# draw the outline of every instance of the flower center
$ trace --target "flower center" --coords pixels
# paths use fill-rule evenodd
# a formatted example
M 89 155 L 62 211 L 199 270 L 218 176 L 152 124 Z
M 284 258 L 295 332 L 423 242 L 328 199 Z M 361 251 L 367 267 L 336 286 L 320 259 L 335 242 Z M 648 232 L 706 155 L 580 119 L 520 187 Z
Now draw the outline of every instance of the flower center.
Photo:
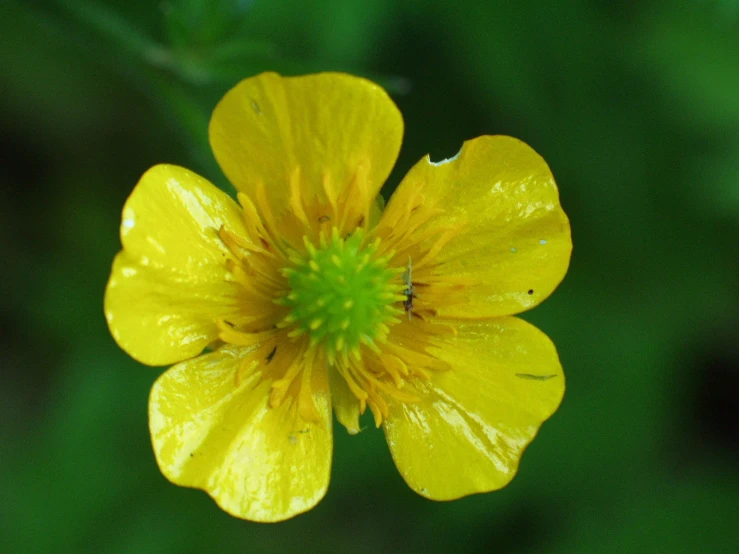
M 384 341 L 389 330 L 387 323 L 400 312 L 393 304 L 403 300 L 402 287 L 398 281 L 398 271 L 387 267 L 390 256 L 377 256 L 378 241 L 370 245 L 363 246 L 364 234 L 360 228 L 346 238 L 340 236 L 334 227 L 329 240 L 322 234 L 317 248 L 304 236 L 305 256 L 294 255 L 289 257 L 295 266 L 282 270 L 288 281 L 290 292 L 278 302 L 291 310 L 278 326 L 293 327 L 288 336 L 294 337 L 307 334 L 312 345 L 324 344 L 329 362 L 333 363 L 337 355 L 350 354 L 359 359 L 359 348 L 362 343 L 375 350 L 377 342 Z

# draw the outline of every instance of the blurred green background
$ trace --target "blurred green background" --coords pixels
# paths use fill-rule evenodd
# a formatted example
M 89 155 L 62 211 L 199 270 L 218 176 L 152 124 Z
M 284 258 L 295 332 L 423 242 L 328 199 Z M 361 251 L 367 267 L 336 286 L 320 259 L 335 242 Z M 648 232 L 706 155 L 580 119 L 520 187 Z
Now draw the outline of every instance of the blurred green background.
M 739 6 L 737 0 L 678 2 L 500 2 L 421 0 L 167 0 L 148 3 L 123 0 L 0 1 L 0 95 L 2 280 L 0 322 L 0 552 L 523 552 L 738 552 L 739 456 Z M 524 455 L 519 475 L 505 490 L 446 503 L 426 501 L 408 489 L 395 469 L 381 433 L 371 428 L 353 438 L 337 427 L 332 485 L 326 498 L 311 512 L 279 525 L 258 525 L 228 517 L 202 492 L 171 486 L 159 473 L 150 447 L 146 415 L 148 390 L 161 370 L 138 365 L 117 348 L 107 331 L 101 303 L 110 265 L 119 247 L 118 229 L 122 204 L 142 173 L 157 162 L 171 162 L 191 168 L 231 191 L 206 144 L 209 113 L 223 93 L 241 79 L 267 69 L 293 75 L 335 69 L 371 77 L 390 91 L 406 119 L 406 137 L 398 165 L 383 193 L 389 194 L 408 168 L 428 151 L 434 160 L 455 154 L 464 140 L 483 134 L 511 134 L 531 144 L 551 164 L 573 229 L 574 251 L 570 272 L 554 296 L 527 316 L 557 344 L 569 386 L 562 406 Z

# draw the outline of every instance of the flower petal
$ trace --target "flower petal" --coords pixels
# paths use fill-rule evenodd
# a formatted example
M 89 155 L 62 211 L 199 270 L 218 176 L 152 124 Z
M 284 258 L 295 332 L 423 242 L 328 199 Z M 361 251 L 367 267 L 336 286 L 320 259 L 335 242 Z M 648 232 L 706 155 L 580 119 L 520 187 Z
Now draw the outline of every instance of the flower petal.
M 124 206 L 120 231 L 123 250 L 115 259 L 105 295 L 105 313 L 111 333 L 120 346 L 135 359 L 150 365 L 166 365 L 194 356 L 217 337 L 216 318 L 233 312 L 238 300 L 238 288 L 229 279 L 225 261 L 230 254 L 216 234 L 220 226 L 224 225 L 236 232 L 244 233 L 240 208 L 231 198 L 205 180 L 185 169 L 169 165 L 157 165 L 144 174 Z
M 431 348 L 433 354 L 451 363 L 451 370 L 433 375 L 430 381 L 421 381 L 417 386 L 421 402 L 404 403 L 388 399 L 389 416 L 383 425 L 393 458 L 408 485 L 421 495 L 437 500 L 450 500 L 470 494 L 500 489 L 515 476 L 522 452 L 535 436 L 540 426 L 559 406 L 564 392 L 564 376 L 553 344 L 541 331 L 520 319 L 508 317 L 486 322 L 459 325 L 457 337 L 443 347 Z
M 203 489 L 210 494 L 223 509 L 234 516 L 256 521 L 280 521 L 309 510 L 322 499 L 328 488 L 332 450 L 332 428 L 330 400 L 325 372 L 313 372 L 314 399 L 322 424 L 307 423 L 298 415 L 297 404 L 289 398 L 275 409 L 268 406 L 270 383 L 267 379 L 260 382 L 258 372 L 236 385 L 235 373 L 249 353 L 248 349 L 228 346 L 219 350 L 176 365 L 163 374 L 152 387 L 149 406 L 150 429 L 155 453 L 162 473 L 175 484 Z
M 333 408 L 337 419 L 346 429 L 350 435 L 357 435 L 361 430 L 359 421 L 360 417 L 360 402 L 349 388 L 344 378 L 336 370 L 330 370 L 330 383 Z
M 569 222 L 559 203 L 558 190 L 546 162 L 525 143 L 507 136 L 484 136 L 465 142 L 457 157 L 435 163 L 427 156 L 412 168 L 393 195 L 383 215 L 387 221 L 397 221 L 399 211 L 407 211 L 412 198 L 420 193 L 425 204 L 441 211 L 418 231 L 432 237 L 444 236 L 445 230 L 452 230 L 451 239 L 428 262 L 436 266 L 432 270 L 439 284 L 444 285 L 444 278 L 451 277 L 449 283 L 459 285 L 427 291 L 418 288 L 419 305 L 424 303 L 424 291 L 432 307 L 440 316 L 459 318 L 480 318 L 514 314 L 533 307 L 551 294 L 567 272 L 572 247 Z M 420 269 L 413 276 L 420 276 Z
M 283 210 L 288 204 L 289 184 L 296 168 L 300 168 L 301 193 L 309 199 L 315 194 L 322 194 L 322 182 L 327 176 L 338 196 L 351 183 L 360 165 L 368 164 L 368 201 L 373 200 L 389 174 L 397 158 L 403 135 L 403 121 L 400 112 L 384 90 L 368 80 L 342 73 L 326 73 L 297 77 L 282 77 L 274 73 L 264 73 L 241 82 L 228 92 L 214 109 L 209 130 L 211 146 L 222 169 L 237 189 L 254 198 L 258 182 L 262 183 L 272 206 Z

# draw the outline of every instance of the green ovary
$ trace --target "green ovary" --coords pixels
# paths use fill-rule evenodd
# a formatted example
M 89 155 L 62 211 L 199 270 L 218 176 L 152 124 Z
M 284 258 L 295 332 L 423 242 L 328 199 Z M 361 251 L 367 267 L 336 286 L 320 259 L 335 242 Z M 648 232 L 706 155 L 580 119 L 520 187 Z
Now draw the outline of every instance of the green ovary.
M 388 330 L 388 324 L 399 311 L 393 305 L 404 297 L 400 294 L 403 285 L 398 282 L 399 271 L 387 267 L 388 257 L 376 257 L 377 243 L 364 247 L 362 230 L 358 230 L 344 240 L 334 228 L 330 242 L 323 238 L 317 249 L 305 238 L 306 254 L 302 259 L 294 259 L 295 266 L 284 271 L 291 291 L 280 303 L 290 308 L 290 312 L 281 326 L 293 326 L 290 336 L 308 335 L 312 345 L 324 344 L 330 362 L 339 352 L 346 352 L 358 356 L 360 343 L 375 348 L 375 341 L 384 340 Z

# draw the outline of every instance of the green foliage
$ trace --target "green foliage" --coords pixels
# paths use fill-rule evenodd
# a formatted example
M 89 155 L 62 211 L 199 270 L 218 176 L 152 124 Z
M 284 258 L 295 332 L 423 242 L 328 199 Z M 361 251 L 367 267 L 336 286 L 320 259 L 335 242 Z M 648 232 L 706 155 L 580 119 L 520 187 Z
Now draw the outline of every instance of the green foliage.
M 405 551 L 596 552 L 730 552 L 736 545 L 736 435 L 708 432 L 723 421 L 703 405 L 719 411 L 722 382 L 708 363 L 721 353 L 736 373 L 739 200 L 739 11 L 736 2 L 665 3 L 654 1 L 615 6 L 605 2 L 359 1 L 182 0 L 156 1 L 51 0 L 0 3 L 0 74 L 4 193 L 0 208 L 0 249 L 4 262 L 0 388 L 0 463 L 8 483 L 0 500 L 0 550 L 11 552 Z M 524 456 L 519 476 L 505 490 L 449 503 L 429 503 L 408 490 L 394 469 L 381 434 L 371 428 L 351 438 L 337 425 L 333 480 L 328 496 L 314 511 L 280 525 L 267 526 L 238 521 L 221 512 L 203 493 L 174 487 L 159 474 L 149 443 L 145 412 L 148 389 L 160 371 L 134 364 L 111 341 L 102 314 L 102 294 L 118 241 L 119 210 L 141 173 L 162 160 L 189 167 L 229 190 L 209 150 L 206 125 L 216 102 L 236 81 L 267 69 L 292 74 L 336 69 L 365 75 L 387 86 L 405 114 L 406 142 L 385 194 L 426 151 L 435 159 L 454 154 L 464 139 L 483 134 L 512 134 L 531 144 L 551 165 L 573 228 L 574 254 L 568 278 L 547 302 L 527 316 L 555 340 L 569 381 L 564 403 Z

